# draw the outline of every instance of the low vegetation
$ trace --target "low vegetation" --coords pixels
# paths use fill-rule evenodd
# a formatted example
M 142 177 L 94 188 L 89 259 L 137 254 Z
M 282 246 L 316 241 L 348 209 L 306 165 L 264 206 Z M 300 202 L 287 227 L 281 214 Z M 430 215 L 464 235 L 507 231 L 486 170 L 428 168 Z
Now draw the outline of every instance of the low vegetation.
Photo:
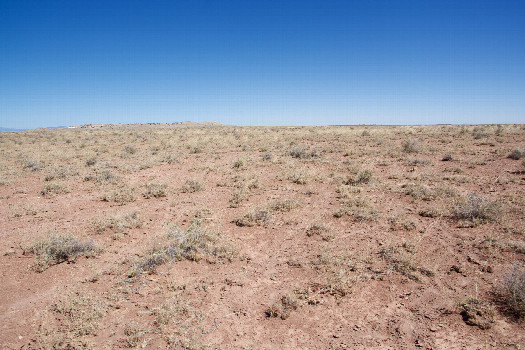
M 73 261 L 80 256 L 93 256 L 98 252 L 93 242 L 89 241 L 81 242 L 76 236 L 69 234 L 61 234 L 53 233 L 47 237 L 33 244 L 29 249 L 30 253 L 34 254 L 36 260 L 35 269 L 40 272 L 45 270 L 54 264 L 58 264 L 62 262 L 68 262 Z

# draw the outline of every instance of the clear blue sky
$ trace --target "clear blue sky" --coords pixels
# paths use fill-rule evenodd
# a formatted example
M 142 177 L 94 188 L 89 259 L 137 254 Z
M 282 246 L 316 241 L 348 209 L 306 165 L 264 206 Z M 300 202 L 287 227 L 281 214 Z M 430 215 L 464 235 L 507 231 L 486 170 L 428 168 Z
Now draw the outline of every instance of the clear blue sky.
M 131 123 L 192 121 L 212 121 L 242 125 L 406 124 L 461 123 L 525 123 L 525 1 L 423 1 L 368 0 L 358 1 L 157 1 L 75 0 L 47 1 L 0 0 L 0 126 L 18 128 L 97 123 Z

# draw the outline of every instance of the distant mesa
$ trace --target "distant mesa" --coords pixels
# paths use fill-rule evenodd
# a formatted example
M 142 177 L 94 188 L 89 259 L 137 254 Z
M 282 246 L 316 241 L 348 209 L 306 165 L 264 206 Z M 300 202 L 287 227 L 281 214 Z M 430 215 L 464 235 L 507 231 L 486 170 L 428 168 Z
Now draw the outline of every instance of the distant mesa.
M 199 126 L 220 126 L 225 125 L 217 122 L 203 122 L 183 121 L 185 122 L 161 123 L 152 123 L 138 124 L 140 123 L 132 124 L 86 124 L 76 127 L 68 127 L 71 128 L 91 128 L 89 129 L 107 128 L 137 127 L 144 126 L 157 126 L 161 127 L 180 126 L 186 127 Z

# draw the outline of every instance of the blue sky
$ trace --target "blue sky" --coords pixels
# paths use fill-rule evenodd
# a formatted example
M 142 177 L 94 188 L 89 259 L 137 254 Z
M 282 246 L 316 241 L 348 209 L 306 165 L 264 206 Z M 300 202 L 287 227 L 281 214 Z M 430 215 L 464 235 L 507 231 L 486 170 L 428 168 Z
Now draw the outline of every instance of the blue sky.
M 525 1 L 373 1 L 155 1 L 85 1 L 0 1 L 0 126 L 18 128 L 97 123 L 132 123 L 194 121 L 212 121 L 241 125 L 407 124 L 460 123 L 525 123 Z

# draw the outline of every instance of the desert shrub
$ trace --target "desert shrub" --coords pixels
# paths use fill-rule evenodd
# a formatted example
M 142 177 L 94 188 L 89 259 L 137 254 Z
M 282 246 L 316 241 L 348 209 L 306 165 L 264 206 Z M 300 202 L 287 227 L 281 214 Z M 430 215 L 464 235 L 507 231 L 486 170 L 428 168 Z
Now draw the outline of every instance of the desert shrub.
M 415 138 L 412 138 L 412 139 L 405 140 L 402 145 L 402 148 L 403 152 L 408 153 L 416 153 L 420 151 L 420 143 L 419 139 Z
M 518 160 L 525 156 L 525 149 L 515 149 L 509 154 L 508 158 L 516 160 Z
M 486 138 L 490 136 L 489 135 L 485 130 L 483 127 L 475 127 L 472 132 L 472 136 L 476 139 Z
M 58 264 L 62 262 L 75 260 L 79 256 L 93 256 L 97 251 L 92 241 L 83 242 L 79 241 L 74 235 L 64 235 L 55 233 L 44 239 L 32 245 L 29 250 L 33 254 L 34 254 L 37 261 L 35 267 L 37 271 L 41 272 L 45 270 L 54 263 L 54 264 Z
M 295 200 L 291 199 L 287 199 L 287 200 L 278 201 L 273 203 L 269 205 L 269 210 L 273 211 L 277 211 L 286 212 L 291 210 L 300 206 L 299 202 Z
M 521 267 L 516 264 L 509 273 L 507 273 L 503 280 L 502 286 L 501 287 L 503 299 L 509 308 L 517 317 L 521 317 L 525 315 L 525 268 Z
M 126 145 L 123 150 L 124 154 L 131 155 L 137 153 L 137 148 L 131 145 Z
M 372 172 L 369 170 L 362 170 L 357 172 L 354 176 L 350 177 L 345 181 L 344 182 L 345 185 L 351 185 L 353 186 L 361 184 L 365 184 L 370 182 L 372 178 Z
M 24 168 L 34 172 L 34 171 L 38 171 L 42 169 L 43 167 L 41 163 L 35 160 L 26 160 L 24 164 Z
M 108 193 L 103 194 L 101 198 L 102 200 L 107 202 L 111 201 L 116 202 L 120 204 L 124 204 L 132 202 L 136 200 L 135 188 L 133 188 L 125 185 L 115 189 Z
M 167 195 L 167 185 L 165 184 L 153 183 L 149 183 L 148 185 L 147 183 L 145 190 L 142 194 L 145 198 L 155 198 L 166 197 Z
M 481 329 L 489 329 L 494 321 L 495 310 L 493 306 L 489 303 L 476 298 L 471 297 L 466 300 L 460 304 L 461 312 L 463 319 L 468 325 L 477 326 Z
M 86 160 L 85 165 L 89 167 L 94 166 L 96 164 L 97 160 L 98 159 L 94 156 L 90 157 Z
M 456 206 L 453 210 L 453 217 L 458 220 L 466 220 L 476 224 L 492 221 L 497 221 L 500 216 L 500 209 L 497 203 L 483 198 L 473 193 L 466 198 L 463 198 Z
M 433 276 L 434 274 L 431 270 L 418 264 L 415 260 L 413 256 L 415 254 L 415 250 L 412 246 L 405 244 L 398 247 L 392 247 L 381 250 L 380 255 L 384 260 L 388 262 L 393 270 L 415 281 L 420 281 L 423 276 Z
M 181 189 L 182 192 L 185 193 L 193 193 L 199 191 L 204 190 L 204 188 L 203 184 L 195 180 L 189 180 L 189 179 L 185 181 L 185 183 Z
M 133 212 L 123 216 L 117 216 L 110 218 L 99 220 L 94 222 L 94 226 L 96 233 L 101 233 L 107 230 L 111 230 L 117 233 L 123 233 L 127 229 L 134 228 L 138 228 L 142 226 L 142 221 L 138 216 L 137 212 Z
M 267 152 L 262 155 L 262 159 L 265 161 L 269 161 L 273 159 L 274 157 L 272 153 L 271 152 Z
M 48 184 L 44 186 L 40 192 L 40 194 L 44 196 L 48 196 L 52 194 L 56 194 L 65 193 L 67 192 L 65 188 L 62 185 L 58 184 L 54 183 L 56 184 Z
M 167 236 L 170 241 L 167 245 L 163 246 L 158 245 L 151 249 L 146 256 L 133 266 L 130 276 L 133 277 L 144 272 L 153 273 L 158 266 L 171 261 L 175 261 L 188 260 L 197 262 L 203 259 L 211 260 L 226 260 L 231 261 L 235 255 L 235 249 L 228 243 L 223 240 L 219 232 L 211 230 L 195 222 L 186 230 L 174 225 L 166 225 Z
M 266 225 L 269 220 L 270 215 L 267 210 L 256 210 L 250 212 L 246 214 L 242 217 L 236 220 L 235 219 L 235 224 L 242 227 L 244 226 L 249 227 Z
M 66 330 L 75 336 L 96 335 L 96 331 L 98 327 L 98 321 L 107 313 L 107 305 L 100 299 L 95 297 L 88 293 L 78 293 L 68 292 L 67 294 L 62 296 L 54 306 L 54 311 L 64 317 L 66 326 Z
M 237 159 L 232 165 L 232 169 L 245 169 L 245 163 L 243 159 Z
M 248 192 L 245 188 L 241 188 L 237 190 L 233 193 L 233 194 L 229 201 L 230 207 L 235 208 L 239 207 L 241 203 L 247 199 L 248 198 L 249 190 Z
M 309 174 L 305 171 L 296 171 L 288 176 L 288 179 L 292 181 L 293 183 L 303 185 L 308 183 L 309 181 Z
M 319 157 L 320 155 L 318 151 L 314 149 L 315 150 L 310 150 L 307 148 L 303 146 L 296 146 L 289 151 L 290 156 L 294 158 L 303 159 L 309 159 Z
M 265 310 L 266 317 L 270 318 L 274 318 L 279 317 L 284 320 L 288 318 L 291 311 L 297 310 L 300 305 L 299 301 L 296 296 L 292 294 L 288 294 L 280 298 L 278 302 L 273 303 L 270 307 Z

